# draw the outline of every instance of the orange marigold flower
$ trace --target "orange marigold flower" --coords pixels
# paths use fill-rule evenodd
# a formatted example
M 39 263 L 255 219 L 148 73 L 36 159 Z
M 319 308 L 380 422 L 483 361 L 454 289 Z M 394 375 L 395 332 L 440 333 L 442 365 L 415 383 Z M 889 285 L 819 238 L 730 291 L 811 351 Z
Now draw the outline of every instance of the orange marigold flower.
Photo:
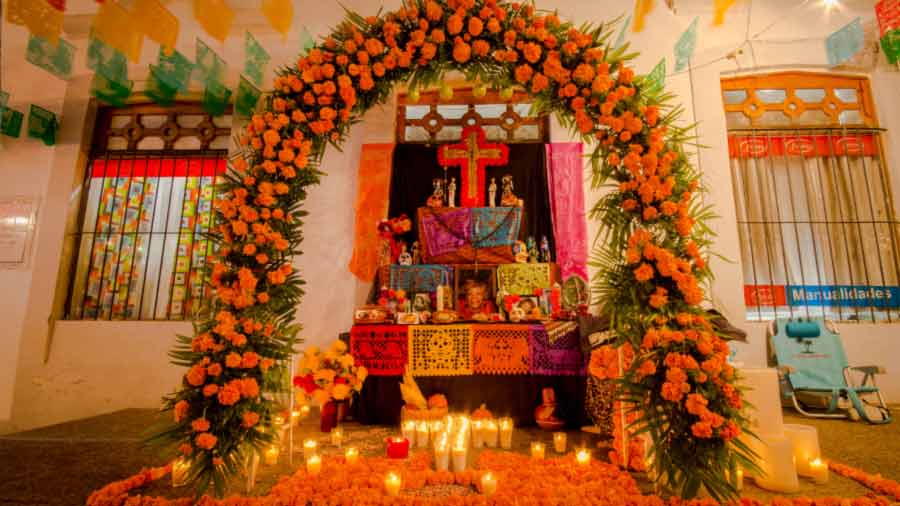
M 514 73 L 516 81 L 522 84 L 527 83 L 531 78 L 533 74 L 533 70 L 531 66 L 527 64 L 523 64 L 516 67 Z
M 456 35 L 460 33 L 463 29 L 463 19 L 459 15 L 455 14 L 448 18 L 447 23 L 447 32 L 451 35 Z
M 193 386 L 198 386 L 202 385 L 205 381 L 206 377 L 206 368 L 200 364 L 196 364 L 192 366 L 186 374 L 186 379 L 189 384 Z
M 633 211 L 637 208 L 638 204 L 637 200 L 629 198 L 624 200 L 621 205 L 624 211 L 629 212 Z
M 443 10 L 439 3 L 432 0 L 429 0 L 425 6 L 425 13 L 427 18 L 432 21 L 438 21 L 442 18 L 443 14 Z
M 268 302 L 270 298 L 268 294 L 269 293 L 264 292 L 257 294 L 257 298 L 260 303 L 266 303 Z
M 242 378 L 240 381 L 240 389 L 242 397 L 250 398 L 254 398 L 258 397 L 260 392 L 257 380 L 251 377 L 249 378 Z
M 189 409 L 189 403 L 185 400 L 180 400 L 175 404 L 173 412 L 175 421 L 180 422 L 186 416 Z
M 549 79 L 544 75 L 540 73 L 536 73 L 532 80 L 532 84 L 531 89 L 532 93 L 538 93 L 549 87 Z
M 204 418 L 198 418 L 192 421 L 191 427 L 194 432 L 205 432 L 209 430 L 210 426 L 210 422 Z
M 460 63 L 465 63 L 470 59 L 471 55 L 471 46 L 465 42 L 462 41 L 462 39 L 457 39 L 457 41 L 454 45 L 453 54 L 453 59 Z
M 496 18 L 490 18 L 487 23 L 486 26 L 489 32 L 494 33 L 498 33 L 501 29 L 500 21 Z
M 540 60 L 542 52 L 541 46 L 532 42 L 530 42 L 525 44 L 522 50 L 523 55 L 526 60 L 532 63 L 536 63 Z
M 227 367 L 232 368 L 237 368 L 241 366 L 242 359 L 241 355 L 235 352 L 231 352 L 226 356 L 225 363 Z
M 222 371 L 222 367 L 221 364 L 217 363 L 213 363 L 213 364 L 207 367 L 207 374 L 212 377 L 216 377 L 220 375 Z
M 639 267 L 633 271 L 636 279 L 641 282 L 647 281 L 653 278 L 654 274 L 654 270 L 651 265 L 646 263 L 642 263 Z
M 218 392 L 219 387 L 215 384 L 208 384 L 204 387 L 203 391 L 203 395 L 206 397 L 210 397 L 214 395 Z
M 260 417 L 258 413 L 252 411 L 248 411 L 243 413 L 242 418 L 242 427 L 246 428 L 250 428 L 254 426 L 258 423 Z
M 232 384 L 229 384 L 222 387 L 219 391 L 217 397 L 220 404 L 227 406 L 235 404 L 240 400 L 241 394 L 240 388 Z
M 207 432 L 204 432 L 196 436 L 195 441 L 196 446 L 202 449 L 209 450 L 216 446 L 217 441 L 217 437 Z
M 251 368 L 256 367 L 261 357 L 256 353 L 251 351 L 243 354 L 241 363 L 241 367 L 246 368 Z
M 691 427 L 691 431 L 694 436 L 700 438 L 712 438 L 712 428 L 710 423 L 701 421 L 694 423 Z
M 513 30 L 509 30 L 504 33 L 504 44 L 508 47 L 513 47 L 516 42 L 517 33 Z
M 474 54 L 478 57 L 482 57 L 487 56 L 490 50 L 490 44 L 486 41 L 482 39 L 478 39 L 472 42 L 472 50 Z
M 476 37 L 482 33 L 484 26 L 483 21 L 477 17 L 470 17 L 468 23 L 468 32 L 474 37 Z
M 644 221 L 650 221 L 655 220 L 658 216 L 658 210 L 652 206 L 648 206 L 644 208 L 642 216 Z

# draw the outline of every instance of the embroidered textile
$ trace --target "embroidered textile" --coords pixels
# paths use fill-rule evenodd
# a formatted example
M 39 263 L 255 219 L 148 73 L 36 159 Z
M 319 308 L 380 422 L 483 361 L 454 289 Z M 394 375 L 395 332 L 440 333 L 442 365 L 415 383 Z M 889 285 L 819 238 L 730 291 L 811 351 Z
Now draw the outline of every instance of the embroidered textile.
M 429 255 L 434 257 L 451 253 L 461 248 L 470 242 L 471 212 L 470 208 L 458 208 L 454 209 L 423 213 L 421 217 L 421 227 L 425 240 L 425 244 Z
M 548 180 L 553 225 L 556 247 L 556 258 L 561 270 L 561 276 L 564 281 L 572 276 L 577 276 L 586 281 L 588 277 L 587 268 L 587 224 L 585 213 L 583 187 L 584 162 L 581 143 L 555 143 L 546 145 Z
M 536 289 L 543 289 L 551 287 L 551 265 L 547 263 L 542 263 L 526 264 L 514 263 L 510 264 L 499 265 L 497 269 L 498 283 L 498 290 L 503 291 L 511 295 L 533 295 Z
M 529 344 L 531 360 L 530 369 L 532 374 L 539 375 L 585 375 L 585 362 L 580 348 L 578 332 L 573 331 L 557 339 L 553 343 L 549 342 L 547 330 L 543 325 L 531 325 L 529 329 Z
M 472 242 L 474 247 L 479 248 L 502 246 L 512 246 L 518 238 L 522 214 L 522 207 L 498 207 L 496 208 L 472 208 Z
M 350 352 L 354 359 L 356 364 L 364 366 L 370 376 L 389 376 L 402 375 L 408 362 L 409 327 L 402 325 L 356 325 L 351 328 L 350 343 Z
M 413 265 L 409 266 L 399 265 L 390 265 L 389 288 L 394 290 L 403 289 L 409 294 L 421 292 L 436 292 L 438 284 L 448 285 L 452 283 L 453 271 L 451 267 L 440 265 Z
M 555 341 L 569 333 L 578 330 L 578 324 L 574 321 L 552 321 L 546 323 L 545 326 L 548 336 L 548 342 L 554 345 Z
M 472 339 L 472 325 L 442 325 L 440 326 L 412 326 L 409 330 L 409 342 L 410 368 L 413 376 L 444 376 L 469 375 L 473 374 L 471 357 Z
M 354 248 L 348 269 L 362 281 L 372 281 L 376 273 L 380 240 L 376 226 L 378 222 L 386 217 L 388 210 L 388 202 L 391 174 L 393 144 L 363 144 L 357 180 L 359 185 L 355 204 L 356 218 L 355 216 Z
M 528 339 L 529 329 L 527 325 L 474 325 L 473 331 L 472 366 L 475 374 L 527 374 L 529 370 L 529 350 Z

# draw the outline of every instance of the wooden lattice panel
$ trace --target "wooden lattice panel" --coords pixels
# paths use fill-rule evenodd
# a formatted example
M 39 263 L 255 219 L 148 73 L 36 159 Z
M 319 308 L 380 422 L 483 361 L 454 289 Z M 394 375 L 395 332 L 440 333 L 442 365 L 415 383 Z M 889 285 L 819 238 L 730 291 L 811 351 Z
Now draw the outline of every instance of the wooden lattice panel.
M 138 104 L 120 108 L 100 108 L 94 134 L 94 152 L 117 151 L 172 150 L 190 149 L 194 150 L 227 149 L 227 143 L 231 135 L 231 123 L 230 110 L 225 116 L 213 117 L 208 114 L 197 104 L 180 104 L 170 107 L 162 107 L 152 104 Z

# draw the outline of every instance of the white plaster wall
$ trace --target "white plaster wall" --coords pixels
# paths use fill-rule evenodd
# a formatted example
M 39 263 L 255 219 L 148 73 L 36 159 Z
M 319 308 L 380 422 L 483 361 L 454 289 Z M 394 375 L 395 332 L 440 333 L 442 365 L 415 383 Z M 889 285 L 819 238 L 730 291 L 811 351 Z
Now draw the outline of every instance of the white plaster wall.
M 78 201 L 76 169 L 84 163 L 82 149 L 83 126 L 89 123 L 88 71 L 83 67 L 87 20 L 96 7 L 92 0 L 70 0 L 69 39 L 79 47 L 75 79 L 67 84 L 24 62 L 25 29 L 3 25 L 3 89 L 12 92 L 12 105 L 22 108 L 32 102 L 63 114 L 59 145 L 49 149 L 37 141 L 1 139 L 0 170 L 4 183 L 0 195 L 21 194 L 41 197 L 43 202 L 31 269 L 0 273 L 0 283 L 10 295 L 0 298 L 0 317 L 5 323 L 0 346 L 0 432 L 52 423 L 128 407 L 156 407 L 160 397 L 178 383 L 180 373 L 168 363 L 166 354 L 177 332 L 190 332 L 187 322 L 56 322 L 49 361 L 43 361 L 67 215 L 70 203 Z M 679 3 L 679 15 L 672 15 L 660 1 L 642 34 L 628 34 L 634 50 L 642 52 L 635 62 L 639 73 L 647 73 L 664 56 L 671 74 L 674 66 L 672 46 L 696 14 L 701 17 L 695 72 L 670 76 L 667 84 L 686 108 L 686 121 L 699 121 L 700 143 L 706 146 L 699 159 L 710 192 L 708 199 L 722 218 L 713 224 L 719 236 L 717 250 L 728 258 L 740 260 L 719 82 L 723 72 L 736 71 L 738 64 L 720 57 L 741 44 L 746 33 L 755 34 L 777 21 L 754 47 L 739 58 L 740 67 L 811 66 L 821 71 L 826 60 L 822 38 L 857 15 L 856 10 L 871 16 L 871 3 L 858 0 L 826 19 L 815 3 L 793 10 L 774 0 L 754 0 L 748 31 L 748 1 L 733 8 L 724 27 L 711 28 L 710 2 L 692 0 Z M 393 142 L 393 103 L 370 112 L 354 129 L 342 152 L 328 151 L 322 167 L 328 174 L 310 196 L 303 256 L 295 260 L 308 282 L 308 294 L 297 316 L 306 325 L 301 335 L 311 344 L 323 344 L 349 328 L 352 307 L 364 299 L 369 285 L 357 281 L 346 268 L 352 252 L 357 167 L 362 143 Z M 342 19 L 344 9 L 334 0 L 296 2 L 294 30 L 286 40 L 272 32 L 257 9 L 258 0 L 228 0 L 239 10 L 234 35 L 223 45 L 204 36 L 191 19 L 190 1 L 174 0 L 167 4 L 182 20 L 178 49 L 192 57 L 195 37 L 200 36 L 225 57 L 234 84 L 243 59 L 243 31 L 249 29 L 273 55 L 271 66 L 292 63 L 300 46 L 299 27 L 305 24 L 313 35 L 323 34 Z M 762 324 L 744 324 L 741 266 L 716 260 L 712 265 L 717 278 L 711 293 L 715 304 L 750 333 L 751 342 L 739 350 L 739 359 L 752 365 L 765 362 Z M 889 131 L 885 138 L 895 191 L 900 167 L 900 75 L 881 70 L 871 76 L 881 122 Z M 896 325 L 842 325 L 844 339 L 851 362 L 888 364 L 897 353 Z M 558 8 L 561 16 L 580 22 L 609 20 L 634 8 L 631 0 L 540 0 L 540 8 Z M 366 15 L 396 7 L 400 1 L 348 0 L 343 4 Z M 141 64 L 130 68 L 140 90 L 148 63 L 155 59 L 156 45 L 147 41 Z M 900 399 L 900 370 L 893 371 L 883 384 L 890 399 Z M 552 140 L 568 140 L 567 134 L 554 126 Z M 586 202 L 589 207 L 599 195 L 586 188 Z M 810 39 L 789 44 L 770 42 L 785 39 Z

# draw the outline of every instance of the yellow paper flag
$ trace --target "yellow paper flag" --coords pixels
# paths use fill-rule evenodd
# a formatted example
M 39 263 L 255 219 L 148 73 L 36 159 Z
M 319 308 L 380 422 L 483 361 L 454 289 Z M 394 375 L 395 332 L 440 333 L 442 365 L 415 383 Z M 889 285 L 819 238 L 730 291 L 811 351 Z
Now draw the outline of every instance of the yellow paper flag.
M 144 34 L 139 29 L 134 17 L 129 12 L 116 2 L 106 1 L 101 6 L 94 19 L 92 27 L 93 36 L 124 54 L 131 62 L 139 62 Z
M 714 26 L 721 26 L 724 22 L 725 14 L 728 9 L 733 6 L 736 0 L 714 0 L 714 20 L 713 22 Z
M 636 0 L 633 19 L 633 26 L 632 28 L 633 32 L 641 32 L 645 26 L 645 18 L 652 11 L 655 6 L 655 0 Z
M 45 0 L 7 0 L 7 21 L 13 24 L 26 26 L 32 34 L 45 38 L 55 46 L 58 42 L 62 30 L 63 12 L 55 8 Z
M 291 27 L 293 19 L 293 0 L 262 0 L 262 11 L 274 29 L 286 37 Z
M 132 16 L 138 29 L 147 36 L 161 45 L 166 53 L 171 54 L 175 46 L 179 31 L 179 20 L 157 0 L 135 0 Z
M 194 0 L 193 6 L 194 12 L 194 17 L 209 35 L 223 42 L 227 37 L 231 29 L 232 24 L 235 17 L 235 12 L 228 6 L 224 0 Z

